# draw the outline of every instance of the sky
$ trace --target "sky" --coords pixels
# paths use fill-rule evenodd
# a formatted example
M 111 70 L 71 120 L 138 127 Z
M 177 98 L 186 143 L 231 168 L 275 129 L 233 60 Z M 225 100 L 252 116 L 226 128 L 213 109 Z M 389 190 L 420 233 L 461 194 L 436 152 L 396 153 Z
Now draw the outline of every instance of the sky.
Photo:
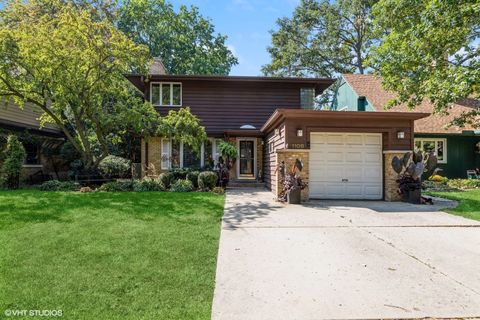
M 261 75 L 261 66 L 270 62 L 270 58 L 267 49 L 271 41 L 271 36 L 269 31 L 276 28 L 276 20 L 281 17 L 292 15 L 293 11 L 301 0 L 169 0 L 177 8 L 181 5 L 192 5 L 196 6 L 204 17 L 210 19 L 215 28 L 216 32 L 228 36 L 226 43 L 230 49 L 239 60 L 239 64 L 231 68 L 230 75 L 237 75 L 254 76 Z

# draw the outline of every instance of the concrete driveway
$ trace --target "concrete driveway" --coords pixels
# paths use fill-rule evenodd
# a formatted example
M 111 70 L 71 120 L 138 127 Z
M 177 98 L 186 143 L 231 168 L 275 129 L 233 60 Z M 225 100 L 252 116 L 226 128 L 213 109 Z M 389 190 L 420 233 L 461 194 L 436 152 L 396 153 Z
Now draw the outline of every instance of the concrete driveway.
M 255 190 L 242 190 L 228 192 L 222 227 L 212 314 L 213 319 L 344 319 L 480 317 L 480 223 L 438 211 L 442 207 L 455 205 L 445 200 L 434 206 L 425 206 L 371 201 L 312 201 L 303 205 L 283 205 L 274 201 L 272 193 Z

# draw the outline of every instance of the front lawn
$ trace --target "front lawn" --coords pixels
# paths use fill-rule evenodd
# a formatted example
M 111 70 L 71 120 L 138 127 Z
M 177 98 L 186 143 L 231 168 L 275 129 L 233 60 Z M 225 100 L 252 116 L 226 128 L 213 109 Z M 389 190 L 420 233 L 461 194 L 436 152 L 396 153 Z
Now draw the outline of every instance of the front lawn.
M 447 209 L 446 211 L 453 214 L 458 215 L 471 219 L 478 220 L 480 221 L 480 189 L 476 189 L 472 190 L 453 192 L 434 192 L 428 193 L 432 195 L 458 201 L 459 205 L 455 208 L 451 209 Z
M 35 310 L 63 310 L 63 319 L 210 319 L 221 217 L 223 212 L 224 197 L 207 193 L 163 193 L 159 192 L 133 193 L 59 193 L 58 192 L 22 191 L 0 191 L 0 318 L 6 309 Z

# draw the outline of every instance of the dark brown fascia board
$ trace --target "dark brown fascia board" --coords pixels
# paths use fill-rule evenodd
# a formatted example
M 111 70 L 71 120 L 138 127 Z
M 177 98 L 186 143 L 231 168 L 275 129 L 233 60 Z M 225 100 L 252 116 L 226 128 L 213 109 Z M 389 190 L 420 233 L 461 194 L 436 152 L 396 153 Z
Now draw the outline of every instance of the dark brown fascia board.
M 182 81 L 186 80 L 203 81 L 214 81 L 237 82 L 259 82 L 282 83 L 299 83 L 315 85 L 318 88 L 324 89 L 330 86 L 336 80 L 328 78 L 307 78 L 285 77 L 274 77 L 252 76 L 237 76 L 205 75 L 150 75 L 147 77 L 136 74 L 126 74 L 125 77 L 141 91 L 145 91 L 143 87 L 139 87 L 139 83 L 145 83 L 149 81 Z
M 270 117 L 264 125 L 262 126 L 261 131 L 266 133 L 277 124 L 287 118 L 303 119 L 328 119 L 349 118 L 357 120 L 366 119 L 391 119 L 418 120 L 429 116 L 431 113 L 405 112 L 370 112 L 348 111 L 338 111 L 316 110 L 292 109 L 277 109 Z

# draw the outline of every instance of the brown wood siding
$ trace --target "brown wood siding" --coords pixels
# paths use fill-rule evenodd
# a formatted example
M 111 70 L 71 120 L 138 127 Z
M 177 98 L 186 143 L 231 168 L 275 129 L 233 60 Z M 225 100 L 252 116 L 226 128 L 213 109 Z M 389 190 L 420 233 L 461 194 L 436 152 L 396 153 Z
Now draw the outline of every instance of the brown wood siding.
M 40 124 L 38 119 L 43 112 L 37 107 L 27 102 L 23 108 L 23 109 L 14 104 L 10 104 L 6 107 L 2 105 L 0 108 L 0 122 L 5 121 L 3 122 L 14 124 L 19 126 L 23 125 L 30 128 L 40 129 Z M 46 124 L 44 128 L 52 130 L 59 131 L 54 125 L 50 124 Z
M 264 145 L 264 180 L 266 187 L 270 190 L 275 190 L 277 182 L 277 178 L 275 172 L 277 165 L 276 160 L 277 162 L 276 151 L 278 150 L 285 149 L 285 127 L 284 122 L 277 127 L 280 131 L 280 134 L 276 135 L 274 129 L 265 139 L 266 143 Z M 273 143 L 273 152 L 270 152 L 270 143 Z
M 286 128 L 287 126 L 286 137 L 287 149 L 292 147 L 292 144 L 297 144 L 296 148 L 299 148 L 298 144 L 303 144 L 305 148 L 309 148 L 310 142 L 310 132 L 344 132 L 373 133 L 382 133 L 383 145 L 383 150 L 412 150 L 412 130 L 411 121 L 402 119 L 383 120 L 371 119 L 365 119 L 354 121 L 351 119 L 328 119 L 321 122 L 317 119 L 286 119 Z M 397 131 L 405 132 L 405 139 L 397 139 Z M 303 129 L 303 137 L 297 137 L 296 133 L 297 129 Z
M 251 124 L 259 130 L 276 109 L 283 108 L 296 109 L 300 108 L 300 88 L 313 87 L 313 84 L 291 83 L 254 83 L 246 82 L 204 81 L 182 80 L 182 106 L 190 107 L 192 112 L 201 120 L 201 124 L 205 127 L 208 135 L 221 136 L 227 130 L 235 130 L 246 124 Z M 161 114 L 165 114 L 171 109 L 175 110 L 179 107 L 156 107 Z

